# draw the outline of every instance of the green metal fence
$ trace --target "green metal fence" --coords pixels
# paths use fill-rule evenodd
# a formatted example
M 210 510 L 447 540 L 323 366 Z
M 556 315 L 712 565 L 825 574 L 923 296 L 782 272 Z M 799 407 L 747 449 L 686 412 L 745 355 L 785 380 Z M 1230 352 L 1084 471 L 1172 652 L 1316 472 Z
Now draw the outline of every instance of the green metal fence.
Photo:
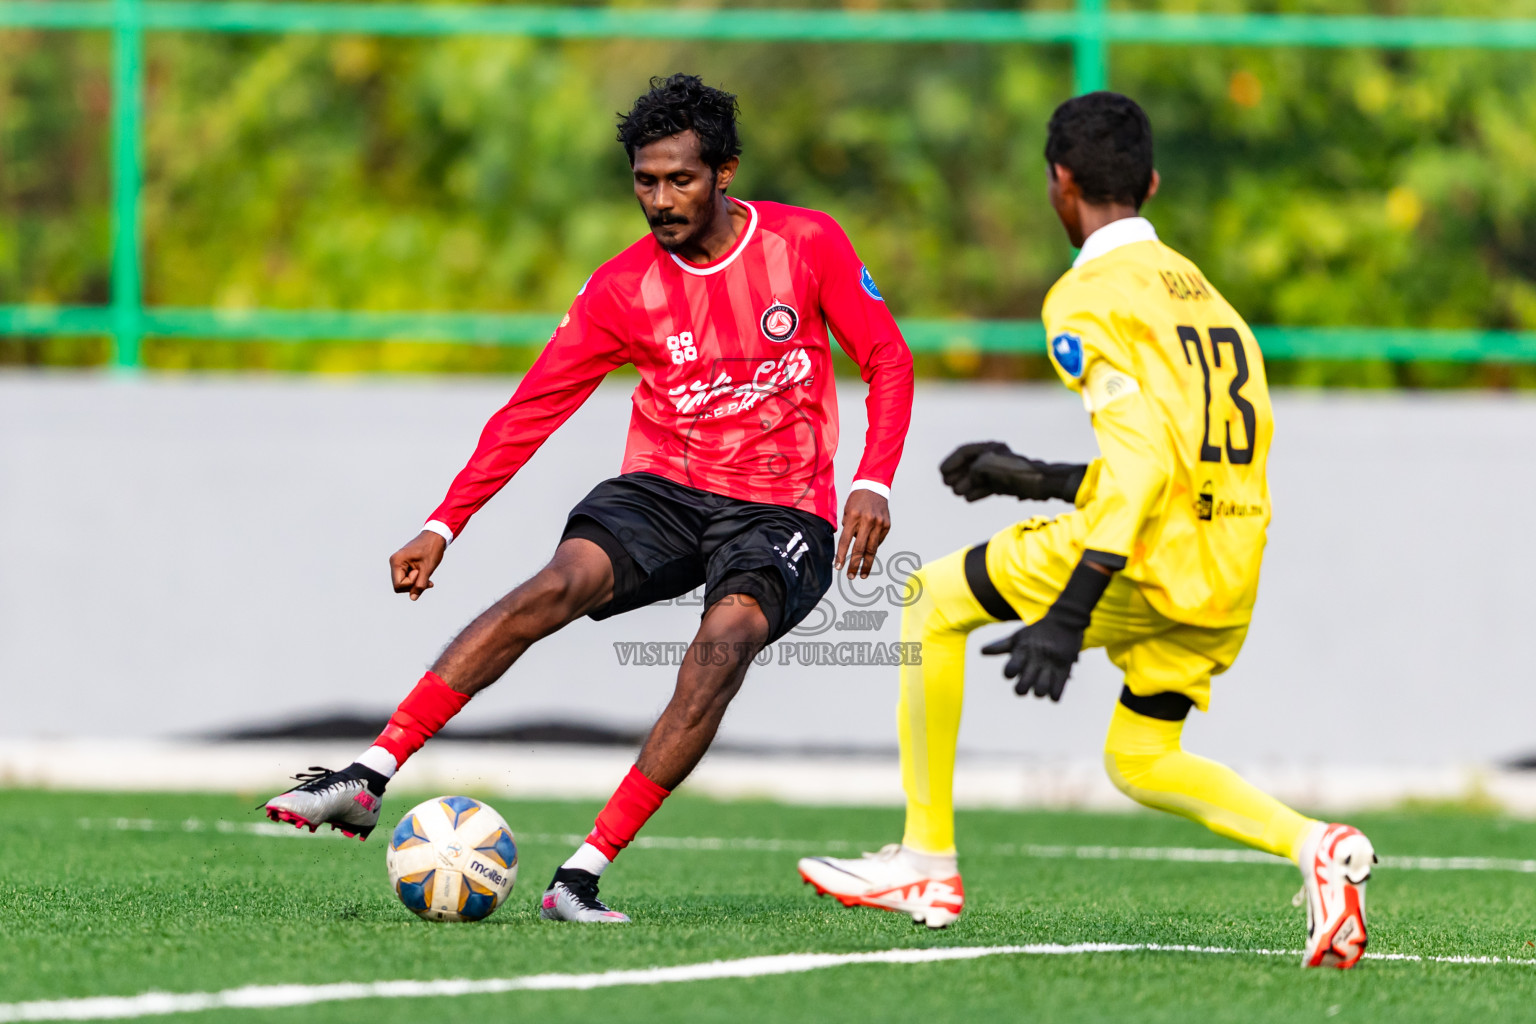
M 0 0 L 0 28 L 95 29 L 113 33 L 111 305 L 103 307 L 0 306 L 0 335 L 107 335 L 114 339 L 114 363 L 126 369 L 140 366 L 140 343 L 145 336 L 282 341 L 411 339 L 491 344 L 536 344 L 548 336 L 559 314 L 389 313 L 334 311 L 232 311 L 144 306 L 141 231 L 144 39 L 147 32 L 163 30 L 253 33 L 357 33 L 401 36 L 514 35 L 553 38 L 634 38 L 788 42 L 971 43 L 1027 43 L 1071 45 L 1078 92 L 1107 87 L 1112 44 L 1429 48 L 1463 47 L 1536 50 L 1536 21 L 1447 18 L 1184 14 L 1109 11 L 1104 0 L 1076 0 L 1073 10 L 1026 12 L 975 11 L 863 12 L 829 10 L 663 9 L 268 2 L 187 0 Z M 1256 330 L 1271 358 L 1430 360 L 1536 363 L 1536 332 L 1271 327 Z M 1041 332 L 1038 321 L 903 320 L 903 328 L 915 351 L 1040 352 Z

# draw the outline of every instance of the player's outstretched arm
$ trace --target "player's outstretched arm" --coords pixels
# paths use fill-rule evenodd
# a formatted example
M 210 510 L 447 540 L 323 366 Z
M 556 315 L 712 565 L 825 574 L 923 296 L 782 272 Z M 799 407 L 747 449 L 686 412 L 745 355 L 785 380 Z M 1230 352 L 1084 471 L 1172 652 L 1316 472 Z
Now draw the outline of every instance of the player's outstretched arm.
M 1007 637 L 981 648 L 984 655 L 1009 655 L 1004 671 L 1005 678 L 1016 678 L 1015 692 L 1022 697 L 1030 693 L 1059 702 L 1073 665 L 1077 660 L 1092 613 L 1117 568 L 1123 565 L 1123 560 L 1097 552 L 1085 552 L 1059 597 L 1042 618 Z
M 628 343 L 613 325 L 623 323 L 627 310 L 600 270 L 579 296 L 506 405 L 490 417 L 469 460 L 454 479 L 442 503 L 427 517 L 428 528 L 440 528 L 444 543 L 459 536 L 472 516 L 520 470 L 545 441 L 588 399 L 608 372 L 630 361 Z M 411 550 L 421 537 L 401 551 Z
M 1085 464 L 1065 464 L 1041 462 L 1013 452 L 1006 444 L 994 441 L 962 444 L 939 465 L 944 483 L 970 503 L 992 495 L 1007 494 L 1026 500 L 1059 500 L 1074 502 L 1088 469 Z
M 390 557 L 393 588 L 396 593 L 409 593 L 411 601 L 415 601 L 428 589 L 434 586 L 430 578 L 442 560 L 447 546 L 445 539 L 439 533 L 424 529 L 420 534 Z
M 846 570 L 849 577 L 867 578 L 874 565 L 878 548 L 889 533 L 891 525 L 888 499 L 870 490 L 861 488 L 852 491 L 845 505 L 842 532 L 837 548 L 834 564 L 836 570 Z

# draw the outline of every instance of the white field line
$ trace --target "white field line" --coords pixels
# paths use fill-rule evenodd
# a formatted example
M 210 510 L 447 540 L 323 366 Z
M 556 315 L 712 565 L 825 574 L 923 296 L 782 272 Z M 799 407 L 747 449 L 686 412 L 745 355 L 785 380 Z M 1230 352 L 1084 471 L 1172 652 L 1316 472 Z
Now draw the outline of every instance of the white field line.
M 1039 859 L 1125 860 L 1193 863 L 1286 864 L 1286 859 L 1260 851 L 1235 848 L 1077 846 L 1020 844 L 994 844 L 971 852 L 983 855 Z M 843 840 L 807 840 L 736 837 L 686 837 L 638 836 L 630 845 L 640 848 L 683 851 L 764 852 L 800 854 L 855 854 L 866 846 Z M 178 823 L 134 818 L 81 819 L 77 822 L 82 829 L 157 832 L 213 832 L 287 838 L 308 837 L 310 833 L 282 823 L 186 820 Z M 1381 856 L 1379 866 L 1394 870 L 1431 871 L 1479 871 L 1536 874 L 1536 859 L 1480 857 Z M 587 837 L 583 834 L 519 833 L 518 842 L 534 845 L 580 845 Z M 323 829 L 314 835 L 337 839 L 347 838 L 339 832 Z
M 224 834 L 244 834 L 282 838 L 310 837 L 310 833 L 291 825 L 268 822 L 233 822 L 224 820 L 208 821 L 192 818 L 177 822 L 160 821 L 152 819 L 119 817 L 115 818 L 78 818 L 77 823 L 80 828 L 93 831 L 180 832 L 194 833 L 212 831 Z M 346 839 L 342 833 L 324 828 L 314 833 L 315 837 Z
M 910 964 L 973 959 L 1004 955 L 1038 956 L 1125 953 L 1158 953 L 1300 957 L 1299 951 L 1134 943 L 1077 943 L 883 950 L 863 953 L 801 953 L 584 974 L 547 974 L 495 979 L 400 980 L 365 983 L 251 986 L 209 993 L 175 993 L 151 992 L 129 997 L 99 997 L 0 1004 L 0 1022 L 125 1019 L 224 1009 L 264 1009 L 379 998 L 448 997 L 526 991 L 589 990 L 622 986 L 650 985 L 795 974 L 842 966 L 865 964 Z M 1427 957 L 1409 954 L 1367 954 L 1368 959 L 1391 961 L 1536 966 L 1536 960 L 1489 957 Z

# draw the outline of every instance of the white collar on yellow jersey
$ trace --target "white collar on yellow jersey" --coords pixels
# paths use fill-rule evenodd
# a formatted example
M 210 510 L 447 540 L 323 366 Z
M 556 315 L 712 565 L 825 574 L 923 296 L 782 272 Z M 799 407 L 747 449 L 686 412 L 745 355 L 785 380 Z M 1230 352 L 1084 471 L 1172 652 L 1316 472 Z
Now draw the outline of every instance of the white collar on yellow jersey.
M 1087 237 L 1073 263 L 1074 269 L 1115 249 L 1125 245 L 1146 241 L 1155 241 L 1159 238 L 1153 226 L 1147 219 L 1138 216 L 1114 221 L 1100 228 Z

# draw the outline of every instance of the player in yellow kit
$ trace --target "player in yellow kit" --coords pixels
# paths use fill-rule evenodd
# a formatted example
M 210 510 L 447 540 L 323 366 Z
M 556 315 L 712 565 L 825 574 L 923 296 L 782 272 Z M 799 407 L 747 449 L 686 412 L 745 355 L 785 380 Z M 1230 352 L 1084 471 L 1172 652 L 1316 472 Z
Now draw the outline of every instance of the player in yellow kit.
M 1355 828 L 1307 819 L 1246 782 L 1229 768 L 1183 751 L 1179 738 L 1190 708 L 1209 709 L 1212 677 L 1230 668 L 1242 647 L 1254 606 L 1270 508 L 1265 465 L 1274 428 L 1262 356 L 1251 331 L 1194 264 L 1163 244 L 1138 209 L 1158 188 L 1147 115 L 1125 96 L 1099 91 L 1062 103 L 1051 119 L 1046 150 L 1051 200 L 1079 256 L 1046 297 L 1043 314 L 1052 362 L 1065 385 L 1082 394 L 1101 452 L 1089 466 L 1037 462 L 994 442 L 963 445 L 940 466 L 946 483 L 969 501 L 996 494 L 1072 501 L 1074 512 L 1016 523 L 984 543 L 923 566 L 903 618 L 903 641 L 922 643 L 922 663 L 902 667 L 898 720 L 908 812 L 904 841 L 859 859 L 807 858 L 799 863 L 804 879 L 843 902 L 904 912 L 934 928 L 954 922 L 965 903 L 954 838 L 952 785 L 962 698 L 966 636 L 980 626 L 1012 619 L 1030 623 L 982 652 L 1007 656 L 1004 672 L 1019 693 L 1059 700 L 1079 650 L 1101 646 L 1126 676 L 1105 743 L 1105 767 L 1116 787 L 1140 803 L 1194 819 L 1221 835 L 1292 860 L 1301 868 L 1309 913 L 1304 965 L 1354 966 L 1366 945 L 1364 890 L 1375 857 L 1370 842 Z

